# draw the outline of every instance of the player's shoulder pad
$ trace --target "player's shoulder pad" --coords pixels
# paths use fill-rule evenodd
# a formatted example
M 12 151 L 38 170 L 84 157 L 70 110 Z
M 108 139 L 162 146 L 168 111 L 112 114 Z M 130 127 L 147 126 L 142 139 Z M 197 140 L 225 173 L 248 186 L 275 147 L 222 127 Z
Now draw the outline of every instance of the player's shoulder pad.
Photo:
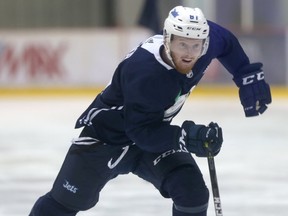
M 154 35 L 146 40 L 141 46 L 141 48 L 145 49 L 147 51 L 153 55 L 154 55 L 155 59 L 168 70 L 173 69 L 173 68 L 164 62 L 160 55 L 160 47 L 163 45 L 164 41 L 163 35 Z

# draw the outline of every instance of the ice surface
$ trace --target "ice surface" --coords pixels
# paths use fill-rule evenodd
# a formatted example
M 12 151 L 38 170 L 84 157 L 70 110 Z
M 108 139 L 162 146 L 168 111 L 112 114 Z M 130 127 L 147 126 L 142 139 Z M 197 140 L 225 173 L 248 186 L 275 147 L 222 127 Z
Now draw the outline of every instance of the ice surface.
M 224 143 L 221 153 L 215 159 L 224 216 L 288 216 L 288 210 L 288 113 L 288 99 L 274 99 L 273 103 L 265 114 L 256 118 L 245 118 L 238 98 L 193 98 L 192 95 L 190 100 L 186 103 L 180 115 L 174 120 L 174 124 L 179 124 L 186 119 L 191 119 L 198 123 L 208 124 L 211 120 L 217 122 L 222 126 L 224 135 Z M 78 136 L 79 130 L 73 130 L 75 120 L 90 103 L 93 98 L 80 98 L 57 99 L 45 98 L 40 99 L 22 98 L 0 98 L 0 216 L 27 216 L 36 199 L 49 190 L 60 167 L 72 138 Z M 103 190 L 98 205 L 88 211 L 79 213 L 78 215 L 89 216 L 125 216 L 148 216 L 171 215 L 171 201 L 163 198 L 151 185 L 132 175 L 126 175 L 111 181 Z M 210 186 L 207 162 L 205 158 L 196 158 L 201 168 L 208 187 Z M 208 215 L 215 215 L 211 198 Z

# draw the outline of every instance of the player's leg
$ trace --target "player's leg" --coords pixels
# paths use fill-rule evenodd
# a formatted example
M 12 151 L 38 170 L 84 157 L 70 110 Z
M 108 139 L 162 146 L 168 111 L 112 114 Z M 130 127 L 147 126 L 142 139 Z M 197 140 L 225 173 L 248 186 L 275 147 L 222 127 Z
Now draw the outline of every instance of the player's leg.
M 117 176 L 117 170 L 111 169 L 107 166 L 108 161 L 118 155 L 119 151 L 121 151 L 121 147 L 114 147 L 97 143 L 90 145 L 72 145 L 69 150 L 59 173 L 55 181 L 51 192 L 44 196 L 38 199 L 31 211 L 31 216 L 69 216 L 76 215 L 77 211 L 86 210 L 94 206 L 98 202 L 99 194 L 101 190 L 109 180 Z
M 38 199 L 34 205 L 29 216 L 51 216 L 55 215 L 68 216 L 74 216 L 76 215 L 78 211 L 76 210 L 70 209 L 62 205 L 52 198 L 50 192 L 46 194 Z
M 140 163 L 134 173 L 140 177 L 152 183 L 160 192 L 165 198 L 171 198 L 173 201 L 173 216 L 206 216 L 208 205 L 209 193 L 204 181 L 201 173 L 195 161 L 189 153 L 185 152 L 171 150 L 160 155 L 147 153 L 143 157 L 143 163 Z
M 172 198 L 173 202 L 173 216 L 206 216 L 207 212 L 208 205 L 209 193 L 202 176 L 198 169 L 193 166 L 184 166 L 178 168 L 170 173 L 166 178 L 163 183 L 162 188 L 162 193 L 166 193 L 168 196 Z

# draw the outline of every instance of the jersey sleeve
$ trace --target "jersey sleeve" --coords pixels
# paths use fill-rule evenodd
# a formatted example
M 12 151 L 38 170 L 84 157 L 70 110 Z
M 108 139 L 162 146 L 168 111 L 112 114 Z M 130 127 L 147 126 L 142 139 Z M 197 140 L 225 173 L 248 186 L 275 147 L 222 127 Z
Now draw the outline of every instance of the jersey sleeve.
M 242 68 L 250 63 L 249 59 L 238 40 L 235 35 L 228 30 L 210 21 L 209 20 L 209 25 L 211 30 L 210 33 L 211 48 L 216 54 L 217 59 L 218 59 L 223 66 L 235 77 L 241 75 L 240 73 L 241 69 Z

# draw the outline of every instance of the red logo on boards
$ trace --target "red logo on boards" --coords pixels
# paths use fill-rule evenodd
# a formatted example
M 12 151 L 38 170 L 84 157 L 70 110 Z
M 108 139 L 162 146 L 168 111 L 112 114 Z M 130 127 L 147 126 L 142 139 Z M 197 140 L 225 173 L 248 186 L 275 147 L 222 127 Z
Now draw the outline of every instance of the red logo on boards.
M 48 78 L 63 77 L 65 71 L 63 65 L 62 66 L 63 57 L 67 47 L 63 44 L 56 46 L 49 46 L 46 44 L 35 44 L 31 43 L 25 45 L 20 48 L 9 44 L 2 44 L 2 48 L 0 45 L 0 74 L 6 72 L 9 77 L 13 78 L 21 73 L 25 73 L 24 76 L 31 79 L 44 76 Z

